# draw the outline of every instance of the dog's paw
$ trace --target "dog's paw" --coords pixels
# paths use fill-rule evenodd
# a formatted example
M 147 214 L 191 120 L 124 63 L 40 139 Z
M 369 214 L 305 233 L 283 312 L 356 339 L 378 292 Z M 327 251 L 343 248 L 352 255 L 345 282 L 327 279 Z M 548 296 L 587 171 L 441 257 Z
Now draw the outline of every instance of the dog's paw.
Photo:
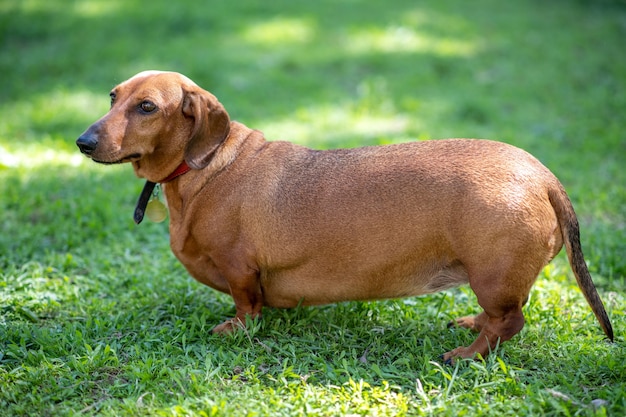
M 440 357 L 442 361 L 445 365 L 454 365 L 458 359 L 475 359 L 478 354 L 468 347 L 461 347 L 456 348 L 451 351 L 444 354 Z
M 228 334 L 238 329 L 244 328 L 246 326 L 237 318 L 232 318 L 216 326 L 212 329 L 212 333 L 217 334 Z
M 448 353 L 440 355 L 440 359 L 443 363 L 445 365 L 450 365 L 448 366 L 454 365 L 454 358 L 448 355 L 451 353 L 449 351 Z
M 447 325 L 448 328 L 456 327 L 460 327 L 469 329 L 475 332 L 479 332 L 482 327 L 478 321 L 475 316 L 465 316 L 449 322 Z

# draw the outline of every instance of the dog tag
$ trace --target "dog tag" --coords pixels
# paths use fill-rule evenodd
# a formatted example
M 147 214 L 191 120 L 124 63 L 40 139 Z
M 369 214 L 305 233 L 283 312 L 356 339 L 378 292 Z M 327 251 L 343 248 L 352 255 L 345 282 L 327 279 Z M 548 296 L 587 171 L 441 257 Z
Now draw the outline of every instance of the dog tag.
M 149 220 L 153 222 L 158 223 L 162 222 L 166 219 L 167 215 L 167 209 L 165 205 L 161 201 L 156 198 L 153 198 L 148 202 L 145 213 Z

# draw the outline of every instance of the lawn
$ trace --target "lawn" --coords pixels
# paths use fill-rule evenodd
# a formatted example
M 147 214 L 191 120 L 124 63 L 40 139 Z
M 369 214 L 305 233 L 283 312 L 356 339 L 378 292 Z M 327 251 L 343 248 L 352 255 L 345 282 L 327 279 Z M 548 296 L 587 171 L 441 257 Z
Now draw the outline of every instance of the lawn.
M 626 415 L 626 51 L 626 2 L 619 0 L 437 1 L 237 1 L 225 2 L 89 0 L 0 0 L 0 415 L 317 416 L 374 415 L 381 416 Z M 579 215 L 585 257 L 614 326 L 617 341 L 608 344 L 578 288 L 563 253 L 541 273 L 525 309 L 525 330 L 485 359 L 442 365 L 439 355 L 474 339 L 468 331 L 445 328 L 449 319 L 478 311 L 476 300 L 468 287 L 417 298 L 283 310 L 265 309 L 264 319 L 229 337 L 213 336 L 209 329 L 234 313 L 233 300 L 193 281 L 169 251 L 167 223 L 134 225 L 131 212 L 144 182 L 134 177 L 130 166 L 100 166 L 81 156 L 73 143 L 80 133 L 108 109 L 110 88 L 145 68 L 183 72 L 219 98 L 234 119 L 263 131 L 269 139 L 286 139 L 317 148 L 348 147 L 450 137 L 480 137 L 502 140 L 532 152 L 562 180 Z

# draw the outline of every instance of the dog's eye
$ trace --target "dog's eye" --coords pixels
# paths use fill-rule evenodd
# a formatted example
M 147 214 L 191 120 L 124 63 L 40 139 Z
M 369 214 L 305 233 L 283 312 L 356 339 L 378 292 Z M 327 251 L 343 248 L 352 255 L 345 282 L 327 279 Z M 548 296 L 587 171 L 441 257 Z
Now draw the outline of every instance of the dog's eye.
M 114 103 L 116 98 L 116 94 L 113 92 L 111 92 L 110 95 L 111 102 L 111 106 L 113 106 Z
M 150 113 L 154 112 L 157 108 L 155 104 L 149 101 L 143 101 L 139 106 L 142 112 L 143 111 L 145 113 Z

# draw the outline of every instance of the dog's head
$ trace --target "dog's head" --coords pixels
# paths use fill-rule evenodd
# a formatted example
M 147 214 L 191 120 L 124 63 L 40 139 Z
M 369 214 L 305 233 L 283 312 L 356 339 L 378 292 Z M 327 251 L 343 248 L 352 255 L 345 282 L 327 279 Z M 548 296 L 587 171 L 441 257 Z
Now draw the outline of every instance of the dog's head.
M 215 96 L 197 86 L 193 81 L 178 73 L 168 72 L 146 71 L 138 74 L 111 90 L 111 110 L 88 128 L 76 141 L 79 150 L 97 162 L 108 164 L 131 162 L 137 175 L 156 182 L 168 175 L 184 160 L 193 169 L 201 169 L 208 165 L 217 149 L 228 135 L 230 128 L 229 116 Z

